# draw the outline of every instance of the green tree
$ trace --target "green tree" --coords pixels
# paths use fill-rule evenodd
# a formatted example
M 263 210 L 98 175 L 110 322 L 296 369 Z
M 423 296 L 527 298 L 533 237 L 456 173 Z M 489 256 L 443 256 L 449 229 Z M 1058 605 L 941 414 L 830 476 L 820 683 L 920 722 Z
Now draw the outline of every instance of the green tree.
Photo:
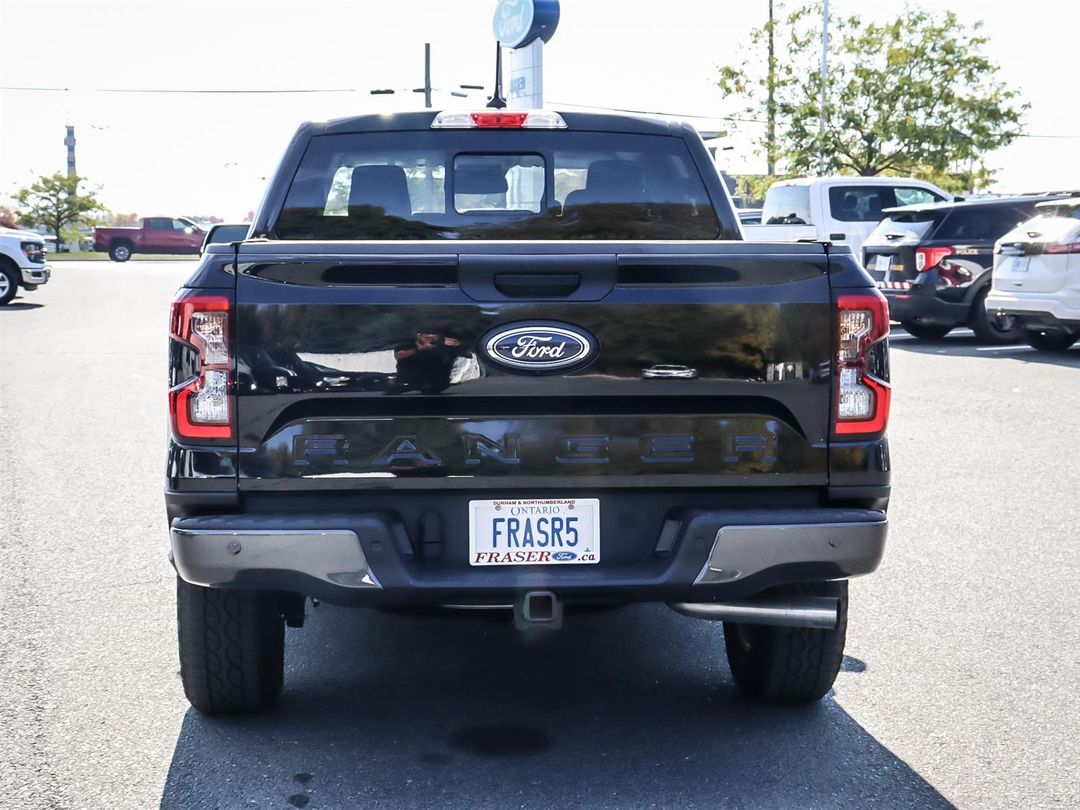
M 60 245 L 63 229 L 86 216 L 104 210 L 93 191 L 79 192 L 79 186 L 83 179 L 76 175 L 66 175 L 60 171 L 50 176 L 42 176 L 30 186 L 19 190 L 14 196 L 21 224 L 31 227 L 41 222 L 47 225 Z
M 753 31 L 742 63 L 720 67 L 718 87 L 743 105 L 739 113 L 756 121 L 769 119 L 769 73 L 765 59 L 770 32 L 779 44 L 772 83 L 777 127 L 775 150 L 789 174 L 909 175 L 937 180 L 954 189 L 974 188 L 993 179 L 985 156 L 1019 136 L 1026 104 L 1018 104 L 1018 92 L 997 80 L 998 67 L 981 52 L 988 41 L 980 32 L 981 22 L 965 26 L 953 12 L 930 12 L 909 6 L 896 20 L 882 23 L 868 22 L 857 16 L 829 17 L 828 77 L 821 78 L 822 4 L 810 2 Z M 769 150 L 767 133 L 761 140 L 762 148 Z

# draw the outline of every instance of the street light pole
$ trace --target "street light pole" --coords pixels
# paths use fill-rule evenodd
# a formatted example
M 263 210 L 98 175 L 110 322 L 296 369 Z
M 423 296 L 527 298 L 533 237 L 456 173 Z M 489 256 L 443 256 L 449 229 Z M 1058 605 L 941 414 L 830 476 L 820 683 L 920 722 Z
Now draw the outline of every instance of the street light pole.
M 431 84 L 431 56 L 430 43 L 425 43 L 424 93 L 425 101 L 425 108 L 431 108 L 431 93 L 432 89 Z

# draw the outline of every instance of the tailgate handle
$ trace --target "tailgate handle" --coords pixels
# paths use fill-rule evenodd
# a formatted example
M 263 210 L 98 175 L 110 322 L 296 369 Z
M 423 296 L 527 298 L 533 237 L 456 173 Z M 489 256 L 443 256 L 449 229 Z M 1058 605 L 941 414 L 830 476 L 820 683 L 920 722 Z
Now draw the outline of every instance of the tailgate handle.
M 828 239 L 835 241 L 841 241 L 846 239 L 846 233 L 831 233 Z
M 529 297 L 533 296 L 550 297 L 571 295 L 581 287 L 581 275 L 577 273 L 496 273 L 493 280 L 495 288 L 501 293 L 509 297 Z

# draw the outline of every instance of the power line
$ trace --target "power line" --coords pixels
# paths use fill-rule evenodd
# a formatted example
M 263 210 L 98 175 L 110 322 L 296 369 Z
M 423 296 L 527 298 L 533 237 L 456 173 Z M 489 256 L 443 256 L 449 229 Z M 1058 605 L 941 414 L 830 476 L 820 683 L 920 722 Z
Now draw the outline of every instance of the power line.
M 355 88 L 306 88 L 284 89 L 203 89 L 147 88 L 93 88 L 85 89 L 79 88 L 88 92 L 136 94 L 299 94 L 322 93 L 365 92 Z M 1 91 L 52 92 L 70 92 L 72 88 L 58 87 L 0 86 Z
M 179 88 L 91 88 L 80 90 L 86 92 L 134 94 L 263 95 L 338 93 L 370 93 L 370 90 L 355 88 L 233 89 Z M 725 115 L 708 115 L 670 112 L 670 111 L 634 109 L 553 101 L 552 105 L 635 114 L 659 115 L 677 118 L 729 121 L 739 123 L 767 124 L 766 120 Z M 6 86 L 0 86 L 0 91 L 33 92 L 71 92 L 71 88 L 60 87 Z M 1043 134 L 1023 133 L 1018 138 L 1080 140 L 1080 134 Z M 444 88 L 431 87 L 431 91 L 445 92 Z M 472 90 L 476 86 L 462 85 Z M 424 92 L 414 88 L 411 92 Z

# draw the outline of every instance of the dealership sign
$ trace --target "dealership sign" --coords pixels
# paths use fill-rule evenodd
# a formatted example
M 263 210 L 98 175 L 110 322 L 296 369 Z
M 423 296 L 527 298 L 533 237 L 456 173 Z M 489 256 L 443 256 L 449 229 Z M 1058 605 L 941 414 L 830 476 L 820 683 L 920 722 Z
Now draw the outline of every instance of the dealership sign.
M 495 10 L 493 25 L 494 37 L 505 47 L 518 48 L 529 44 L 539 38 L 545 42 L 549 41 L 554 33 L 559 21 L 560 9 L 558 0 L 499 0 Z

